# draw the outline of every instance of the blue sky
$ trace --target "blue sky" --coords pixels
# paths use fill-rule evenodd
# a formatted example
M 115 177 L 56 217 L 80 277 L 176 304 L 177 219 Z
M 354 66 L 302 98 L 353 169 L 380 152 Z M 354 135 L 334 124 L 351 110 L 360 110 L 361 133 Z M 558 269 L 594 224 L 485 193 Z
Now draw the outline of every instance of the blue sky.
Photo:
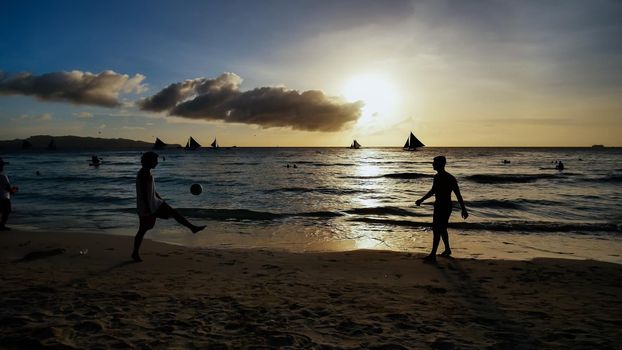
M 182 143 L 190 134 L 207 144 L 217 135 L 224 145 L 348 145 L 354 137 L 364 145 L 399 146 L 411 129 L 428 145 L 587 145 L 601 143 L 622 145 L 618 137 L 622 127 L 622 32 L 622 2 L 614 1 L 362 1 L 105 1 L 0 1 L 0 71 L 12 76 L 23 71 L 36 76 L 57 72 L 81 71 L 96 74 L 110 70 L 130 78 L 140 73 L 142 89 L 119 93 L 120 106 L 106 107 L 68 100 L 46 100 L 14 92 L 0 94 L 0 139 L 21 138 L 36 134 L 124 137 L 149 141 L 157 135 L 170 142 Z M 143 111 L 136 103 L 172 84 L 198 78 L 214 79 L 229 71 L 243 79 L 234 96 L 242 100 L 246 91 L 269 86 L 275 92 L 318 90 L 327 95 L 321 106 L 311 105 L 313 113 L 334 102 L 333 97 L 344 99 L 334 110 L 338 114 L 362 100 L 360 114 L 345 117 L 338 130 L 303 130 L 291 117 L 260 114 L 251 118 L 241 111 L 235 122 L 224 116 L 170 116 L 171 110 Z M 258 119 L 266 117 L 288 120 L 276 124 Z M 314 117 L 303 113 L 299 118 Z M 341 118 L 331 114 L 325 118 Z

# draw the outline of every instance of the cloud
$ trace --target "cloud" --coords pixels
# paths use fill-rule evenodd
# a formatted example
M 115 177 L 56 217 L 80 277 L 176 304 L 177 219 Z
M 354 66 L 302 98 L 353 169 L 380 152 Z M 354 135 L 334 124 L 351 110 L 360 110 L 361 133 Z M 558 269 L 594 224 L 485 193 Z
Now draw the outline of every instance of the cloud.
M 52 120 L 52 115 L 49 113 L 44 113 L 42 114 L 35 119 L 38 121 L 47 121 Z
M 144 127 L 136 126 L 124 126 L 120 128 L 123 130 L 145 130 L 145 128 Z
M 132 77 L 109 70 L 96 74 L 74 70 L 70 72 L 55 72 L 38 75 L 27 73 L 11 74 L 0 72 L 0 95 L 19 95 L 34 96 L 42 100 L 70 102 L 76 104 L 84 104 L 108 107 L 116 107 L 122 105 L 118 100 L 119 93 L 143 93 L 147 86 L 140 83 L 146 78 L 139 73 Z
M 92 113 L 83 111 L 83 112 L 76 113 L 72 113 L 79 119 L 88 119 L 93 118 L 93 114 Z
M 23 114 L 21 115 L 17 118 L 11 119 L 14 121 L 28 121 L 26 120 L 35 121 L 49 121 L 53 119 L 51 113 L 44 113 L 37 115 L 33 115 Z
M 349 103 L 339 98 L 326 96 L 322 91 L 314 90 L 300 92 L 282 87 L 262 87 L 247 91 L 240 91 L 241 78 L 233 73 L 225 73 L 214 79 L 199 78 L 172 84 L 150 97 L 142 100 L 138 104 L 142 110 L 157 112 L 167 111 L 169 115 L 192 119 L 210 120 L 258 125 L 265 128 L 274 127 L 289 127 L 293 129 L 311 131 L 339 131 L 347 124 L 356 121 L 361 115 L 362 102 Z

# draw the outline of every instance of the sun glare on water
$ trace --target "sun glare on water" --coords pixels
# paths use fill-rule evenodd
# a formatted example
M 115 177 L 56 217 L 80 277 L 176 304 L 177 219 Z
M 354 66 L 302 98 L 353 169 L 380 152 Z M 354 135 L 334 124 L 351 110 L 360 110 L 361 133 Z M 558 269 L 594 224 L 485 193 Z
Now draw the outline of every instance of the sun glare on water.
M 359 125 L 365 125 L 377 119 L 386 122 L 387 120 L 395 117 L 397 107 L 398 97 L 397 91 L 389 79 L 383 75 L 377 74 L 365 74 L 352 77 L 344 86 L 342 93 L 347 100 L 352 102 L 360 100 L 365 104 L 362 111 L 362 115 L 359 121 Z

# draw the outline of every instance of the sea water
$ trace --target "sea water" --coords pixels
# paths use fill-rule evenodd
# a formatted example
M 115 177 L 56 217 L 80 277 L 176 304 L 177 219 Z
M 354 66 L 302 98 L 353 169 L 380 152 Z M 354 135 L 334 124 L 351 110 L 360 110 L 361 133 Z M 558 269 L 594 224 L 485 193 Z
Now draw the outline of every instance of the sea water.
M 414 152 L 393 148 L 232 148 L 160 151 L 159 165 L 153 171 L 157 190 L 166 201 L 195 223 L 208 225 L 206 230 L 194 236 L 172 220 L 159 220 L 148 238 L 190 246 L 247 248 L 264 247 L 298 251 L 366 248 L 404 250 L 421 250 L 417 237 L 430 235 L 434 197 L 418 208 L 414 203 L 431 188 L 434 172 L 431 161 L 437 154 L 447 157 L 447 171 L 456 176 L 470 215 L 468 220 L 462 220 L 457 202 L 450 223 L 450 235 L 576 235 L 600 239 L 620 239 L 622 224 L 622 148 L 437 148 L 427 147 Z M 103 232 L 133 236 L 137 229 L 135 178 L 140 165 L 141 151 L 98 152 L 103 161 L 97 168 L 88 164 L 94 152 L 18 152 L 0 154 L 9 163 L 4 171 L 20 190 L 13 198 L 13 211 L 8 224 L 17 229 L 60 231 Z M 190 194 L 190 186 L 195 183 L 202 184 L 203 192 L 197 196 Z M 556 171 L 554 162 L 562 160 L 566 170 Z

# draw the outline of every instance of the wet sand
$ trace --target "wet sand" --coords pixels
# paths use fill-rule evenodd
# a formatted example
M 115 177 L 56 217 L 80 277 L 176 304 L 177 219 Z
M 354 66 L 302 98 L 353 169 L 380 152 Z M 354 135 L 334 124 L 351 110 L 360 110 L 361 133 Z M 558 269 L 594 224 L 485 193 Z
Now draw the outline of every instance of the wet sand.
M 129 256 L 133 237 L 96 234 L 10 231 L 0 233 L 1 271 L 0 348 L 112 349 L 129 348 L 233 348 L 407 349 L 416 348 L 453 349 L 523 349 L 548 348 L 621 349 L 622 342 L 622 265 L 605 262 L 551 258 L 520 260 L 458 258 L 440 259 L 437 265 L 422 264 L 420 254 L 367 250 L 320 253 L 293 253 L 263 250 L 192 249 L 145 240 L 142 249 L 143 263 L 131 263 Z M 88 254 L 79 254 L 87 246 Z

